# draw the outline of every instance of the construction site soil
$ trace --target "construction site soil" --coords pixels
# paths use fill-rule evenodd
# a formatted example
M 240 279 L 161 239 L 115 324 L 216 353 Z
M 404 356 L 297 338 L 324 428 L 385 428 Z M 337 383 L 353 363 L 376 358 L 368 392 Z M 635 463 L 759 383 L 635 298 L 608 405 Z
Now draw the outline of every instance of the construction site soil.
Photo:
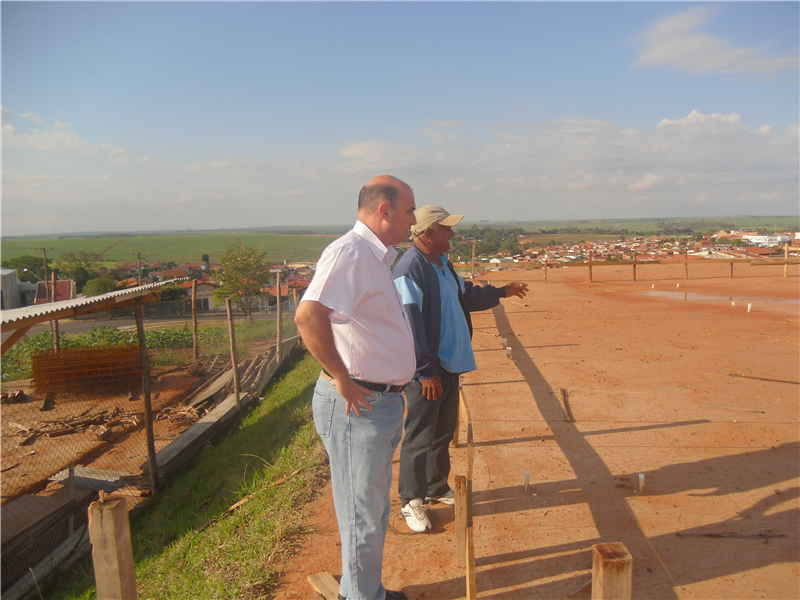
M 523 300 L 510 298 L 493 310 L 473 314 L 478 371 L 461 378 L 474 426 L 474 532 L 478 598 L 499 600 L 591 597 L 592 544 L 622 541 L 633 556 L 632 598 L 677 599 L 800 599 L 800 459 L 798 429 L 800 366 L 799 279 L 797 266 L 762 266 L 737 265 L 732 279 L 728 264 L 691 264 L 687 281 L 683 265 L 639 265 L 635 283 L 631 266 L 595 266 L 591 284 L 587 268 L 551 269 L 545 284 L 542 271 L 503 271 L 483 278 L 497 285 L 513 280 L 529 282 L 530 294 Z M 455 599 L 466 595 L 465 571 L 457 567 L 454 508 L 432 504 L 434 531 L 412 535 L 400 516 L 395 482 L 392 517 L 384 555 L 383 580 L 388 589 L 403 589 L 411 599 Z M 308 527 L 272 596 L 278 600 L 316 597 L 306 577 L 320 571 L 341 575 L 340 541 L 328 482 L 308 508 Z M 454 474 L 467 474 L 463 424 L 460 447 L 451 451 Z M 567 420 L 562 389 L 575 420 Z M 523 487 L 525 470 L 530 472 L 530 488 Z

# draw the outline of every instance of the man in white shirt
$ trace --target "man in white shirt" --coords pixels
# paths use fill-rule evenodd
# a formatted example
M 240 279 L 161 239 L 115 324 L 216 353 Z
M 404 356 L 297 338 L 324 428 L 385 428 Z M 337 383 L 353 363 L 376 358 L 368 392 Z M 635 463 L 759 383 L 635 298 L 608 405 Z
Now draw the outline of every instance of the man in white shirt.
M 402 435 L 404 404 L 402 390 L 414 375 L 416 364 L 412 332 L 390 269 L 398 253 L 391 246 L 406 240 L 415 221 L 415 198 L 410 186 L 395 178 L 384 174 L 371 180 L 359 193 L 358 220 L 352 230 L 326 248 L 318 263 L 316 273 L 296 312 L 295 322 L 310 352 L 324 367 L 315 389 L 312 405 L 316 428 L 329 454 L 333 494 L 342 545 L 342 576 L 338 598 L 350 600 L 407 600 L 405 593 L 386 590 L 381 581 L 383 549 L 390 513 L 390 494 L 392 478 L 392 458 Z

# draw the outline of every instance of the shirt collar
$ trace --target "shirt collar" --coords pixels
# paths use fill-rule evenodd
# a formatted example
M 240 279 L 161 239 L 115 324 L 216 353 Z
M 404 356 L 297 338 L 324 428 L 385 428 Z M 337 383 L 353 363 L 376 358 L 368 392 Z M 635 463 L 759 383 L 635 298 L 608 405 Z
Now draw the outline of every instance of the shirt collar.
M 358 219 L 352 230 L 366 242 L 378 260 L 391 265 L 394 261 L 397 255 L 397 250 L 391 246 L 388 247 L 383 244 L 372 230 L 365 224 Z

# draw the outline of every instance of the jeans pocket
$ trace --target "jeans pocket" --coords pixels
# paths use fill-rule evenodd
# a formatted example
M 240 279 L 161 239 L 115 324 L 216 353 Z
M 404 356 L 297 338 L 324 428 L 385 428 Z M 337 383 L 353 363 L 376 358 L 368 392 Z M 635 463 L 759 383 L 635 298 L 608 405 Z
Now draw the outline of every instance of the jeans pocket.
M 323 396 L 319 392 L 315 390 L 312 401 L 312 408 L 315 428 L 320 437 L 325 438 L 330 437 L 332 420 L 335 406 L 335 398 Z

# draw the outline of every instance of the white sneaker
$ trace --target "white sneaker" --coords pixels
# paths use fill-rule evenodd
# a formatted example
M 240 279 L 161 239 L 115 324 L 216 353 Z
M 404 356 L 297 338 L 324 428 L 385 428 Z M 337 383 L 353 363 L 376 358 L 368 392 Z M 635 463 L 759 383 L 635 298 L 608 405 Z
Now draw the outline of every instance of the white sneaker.
M 412 531 L 420 533 L 430 530 L 432 526 L 422 500 L 418 498 L 414 498 L 406 506 L 402 507 L 401 512 L 407 524 Z
M 426 497 L 426 502 L 438 503 L 451 506 L 455 504 L 454 492 L 451 488 L 447 493 L 442 496 L 438 497 Z

